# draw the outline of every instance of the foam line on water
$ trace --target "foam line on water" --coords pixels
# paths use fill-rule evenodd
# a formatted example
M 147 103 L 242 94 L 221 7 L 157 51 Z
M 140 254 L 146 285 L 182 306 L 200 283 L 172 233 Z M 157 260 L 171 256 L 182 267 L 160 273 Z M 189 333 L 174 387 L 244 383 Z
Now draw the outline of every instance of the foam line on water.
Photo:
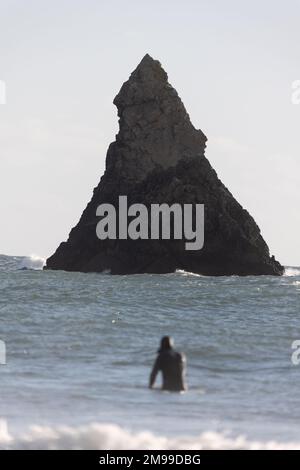
M 177 269 L 176 272 L 176 274 L 179 274 L 185 276 L 189 276 L 202 277 L 202 275 L 196 273 L 185 271 L 186 270 Z
M 251 441 L 242 436 L 232 437 L 222 433 L 210 431 L 204 432 L 197 436 L 175 437 L 159 436 L 147 431 L 133 433 L 114 424 L 108 424 L 92 423 L 88 425 L 76 427 L 66 426 L 53 427 L 39 426 L 33 426 L 22 435 L 14 436 L 9 433 L 6 423 L 3 419 L 0 423 L 0 449 L 28 449 L 32 450 L 47 449 L 53 450 L 62 449 L 129 450 L 133 449 L 142 450 L 184 450 L 247 449 L 253 450 L 257 449 L 276 450 L 295 449 L 300 450 L 300 442 L 292 442 L 282 443 L 275 441 Z

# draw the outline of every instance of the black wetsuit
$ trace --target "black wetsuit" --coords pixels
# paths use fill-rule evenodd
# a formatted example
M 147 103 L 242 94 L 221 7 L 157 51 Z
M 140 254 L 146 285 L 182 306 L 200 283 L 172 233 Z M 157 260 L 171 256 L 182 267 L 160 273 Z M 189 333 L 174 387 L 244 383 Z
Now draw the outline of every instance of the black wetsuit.
M 186 361 L 184 355 L 175 351 L 174 349 L 170 348 L 160 352 L 156 360 L 152 371 L 150 377 L 150 387 L 151 389 L 155 381 L 157 375 L 159 371 L 161 371 L 163 380 L 162 387 L 163 390 L 176 391 L 182 391 L 186 389 L 184 380 L 185 366 Z

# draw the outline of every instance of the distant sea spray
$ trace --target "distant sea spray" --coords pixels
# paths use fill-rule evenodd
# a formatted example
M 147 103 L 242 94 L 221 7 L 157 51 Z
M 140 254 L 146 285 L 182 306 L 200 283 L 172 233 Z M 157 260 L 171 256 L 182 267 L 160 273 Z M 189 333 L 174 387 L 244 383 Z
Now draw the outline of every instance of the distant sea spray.
M 300 276 L 300 267 L 296 267 L 286 266 L 284 275 L 287 276 Z
M 45 259 L 36 255 L 32 255 L 24 257 L 23 257 L 20 263 L 20 265 L 19 269 L 24 269 L 39 270 L 43 269 L 43 268 L 45 264 Z

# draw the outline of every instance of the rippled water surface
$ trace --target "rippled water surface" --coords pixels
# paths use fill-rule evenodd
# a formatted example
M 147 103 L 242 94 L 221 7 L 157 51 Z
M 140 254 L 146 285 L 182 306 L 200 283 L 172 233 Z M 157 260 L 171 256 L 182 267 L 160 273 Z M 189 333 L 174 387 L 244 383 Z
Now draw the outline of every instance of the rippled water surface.
M 1 390 L 0 414 L 12 430 L 23 430 L 34 424 L 54 426 L 61 424 L 77 426 L 93 422 L 114 423 L 134 432 L 146 430 L 172 437 L 181 435 L 194 436 L 205 431 L 230 432 L 232 436 L 244 435 L 251 440 L 300 441 L 298 434 L 300 418 L 300 366 L 291 364 L 292 341 L 300 338 L 300 268 L 290 268 L 284 277 L 234 277 L 208 278 L 182 272 L 166 275 L 113 276 L 102 274 L 85 274 L 18 269 L 23 266 L 21 258 L 0 256 L 0 338 L 7 343 L 7 365 L 0 366 Z M 174 394 L 147 390 L 148 377 L 160 339 L 163 334 L 171 334 L 175 339 L 177 348 L 187 354 L 189 392 L 182 394 Z

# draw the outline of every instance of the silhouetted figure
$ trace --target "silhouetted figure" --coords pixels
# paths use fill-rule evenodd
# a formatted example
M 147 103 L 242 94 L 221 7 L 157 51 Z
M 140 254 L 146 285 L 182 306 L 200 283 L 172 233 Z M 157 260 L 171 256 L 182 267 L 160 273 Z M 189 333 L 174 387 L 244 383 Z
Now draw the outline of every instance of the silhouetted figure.
M 173 348 L 173 340 L 168 336 L 164 336 L 161 341 L 161 345 L 158 351 L 158 356 L 154 364 L 150 377 L 149 388 L 153 387 L 158 372 L 161 371 L 163 380 L 162 387 L 163 390 L 175 391 L 179 392 L 180 391 L 186 390 L 186 387 L 184 379 L 186 360 L 184 355 L 175 351 Z

